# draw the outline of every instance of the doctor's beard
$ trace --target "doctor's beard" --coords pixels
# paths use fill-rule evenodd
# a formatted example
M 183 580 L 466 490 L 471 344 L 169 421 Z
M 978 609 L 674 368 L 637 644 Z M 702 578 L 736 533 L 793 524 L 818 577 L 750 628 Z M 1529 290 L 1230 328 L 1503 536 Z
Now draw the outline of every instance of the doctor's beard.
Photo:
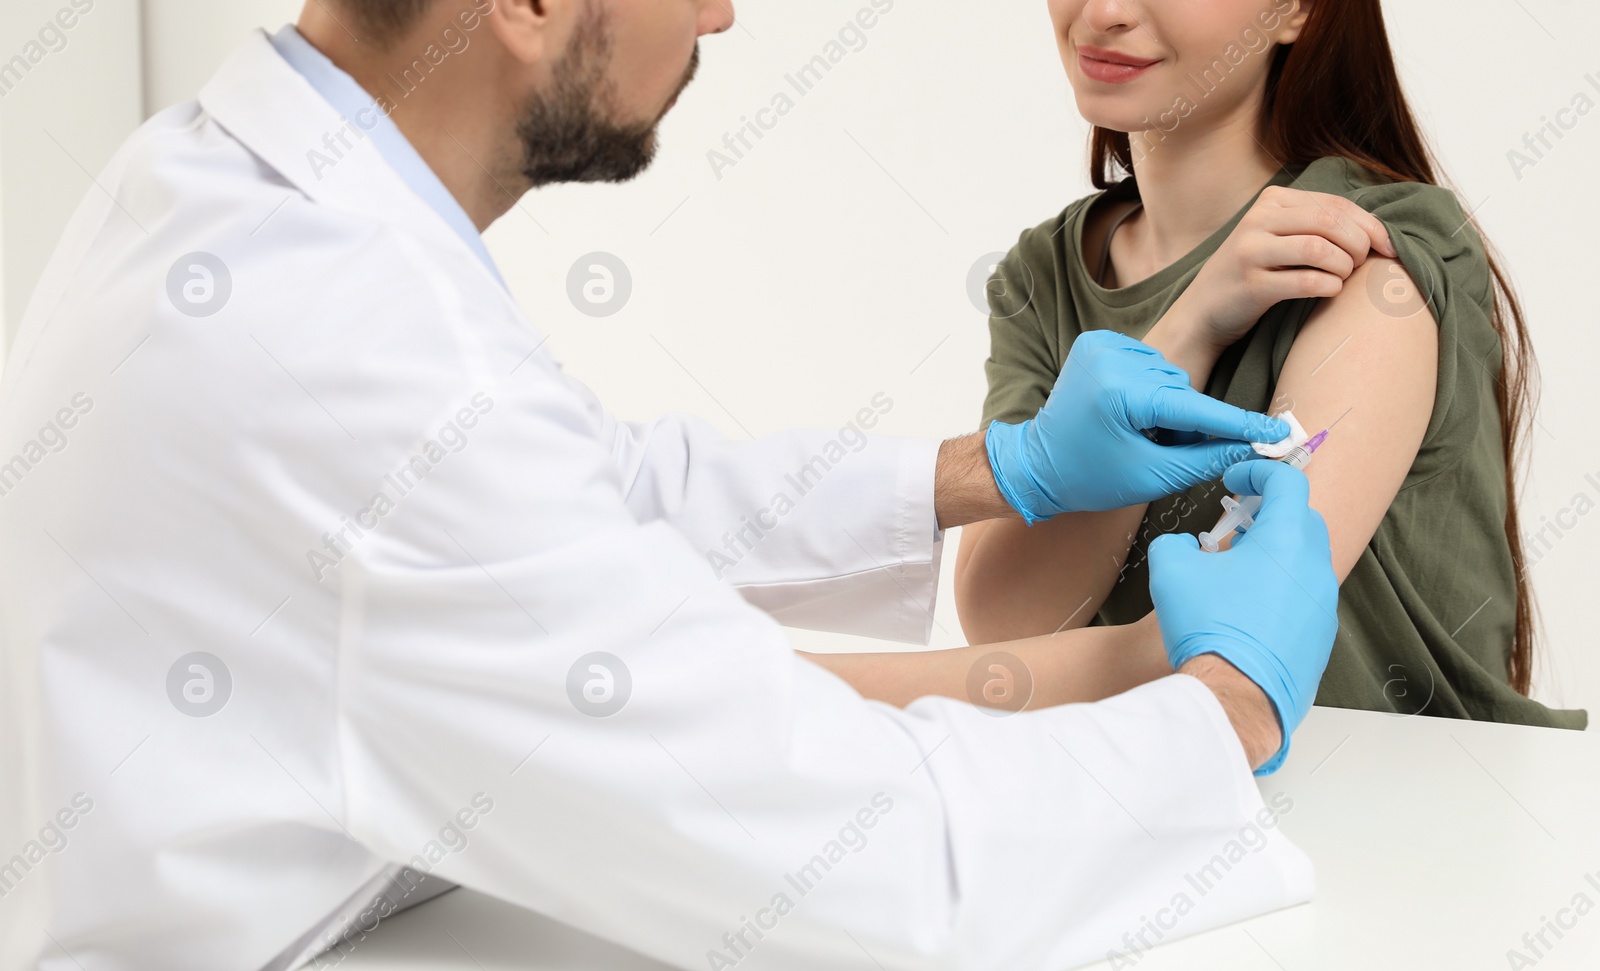
M 642 123 L 623 123 L 613 120 L 618 113 L 615 87 L 606 74 L 613 47 L 608 12 L 603 3 L 588 2 L 568 48 L 555 66 L 549 90 L 536 93 L 529 101 L 517 128 L 524 151 L 522 173 L 532 187 L 569 182 L 623 182 L 633 179 L 651 164 L 657 148 L 656 129 L 666 109 L 654 120 Z M 697 44 L 681 83 L 668 104 L 669 109 L 696 74 L 699 62 L 699 48 Z

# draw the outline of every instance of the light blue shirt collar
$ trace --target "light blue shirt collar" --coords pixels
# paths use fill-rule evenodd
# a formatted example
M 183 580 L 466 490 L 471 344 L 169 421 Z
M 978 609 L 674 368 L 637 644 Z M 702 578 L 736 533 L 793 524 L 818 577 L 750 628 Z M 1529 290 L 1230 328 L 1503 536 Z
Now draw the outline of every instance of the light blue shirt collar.
M 373 142 L 383 157 L 419 197 L 428 203 L 460 236 L 479 257 L 497 281 L 505 284 L 477 229 L 462 207 L 390 118 L 381 110 L 373 110 L 377 100 L 363 89 L 355 80 L 309 43 L 293 25 L 286 25 L 269 38 L 280 55 L 305 78 L 318 93 L 352 125 L 356 118 L 375 118 L 377 122 L 369 129 L 364 123 L 359 127 Z

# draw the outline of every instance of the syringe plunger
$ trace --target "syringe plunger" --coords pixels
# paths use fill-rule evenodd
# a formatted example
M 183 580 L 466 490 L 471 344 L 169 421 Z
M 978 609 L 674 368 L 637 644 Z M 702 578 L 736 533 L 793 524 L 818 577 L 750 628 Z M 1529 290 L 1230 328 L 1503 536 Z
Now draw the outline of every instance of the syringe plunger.
M 1209 552 L 1219 552 L 1222 539 L 1241 529 L 1248 529 L 1253 525 L 1255 516 L 1259 511 L 1262 500 L 1260 496 L 1245 496 L 1238 500 L 1226 495 L 1221 501 L 1225 511 L 1223 516 L 1211 531 L 1201 533 L 1198 538 L 1202 548 Z

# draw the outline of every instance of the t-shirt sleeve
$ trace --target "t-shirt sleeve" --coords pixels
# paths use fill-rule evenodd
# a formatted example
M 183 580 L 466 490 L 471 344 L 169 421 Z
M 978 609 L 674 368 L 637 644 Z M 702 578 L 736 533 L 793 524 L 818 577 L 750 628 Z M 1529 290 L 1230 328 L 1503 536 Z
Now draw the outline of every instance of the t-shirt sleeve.
M 1420 296 L 1440 327 L 1438 378 L 1435 404 L 1418 457 L 1407 484 L 1429 477 L 1467 454 L 1489 411 L 1497 408 L 1493 391 L 1503 366 L 1501 342 L 1492 322 L 1494 307 L 1492 277 L 1484 245 L 1455 194 L 1449 188 L 1412 182 L 1380 184 L 1352 194 L 1353 199 L 1380 219 L 1390 231 L 1400 261 L 1415 284 L 1416 293 L 1400 278 L 1373 275 L 1368 294 L 1377 308 L 1398 318 L 1413 313 Z
M 996 266 L 987 283 L 991 348 L 984 366 L 987 384 L 981 427 L 986 428 L 994 420 L 1015 424 L 1035 416 L 1047 399 L 1057 379 L 1065 355 L 1059 331 L 1057 308 L 1066 286 L 1053 243 L 1065 223 L 1070 223 L 1071 210 L 1021 234 L 1017 244 Z

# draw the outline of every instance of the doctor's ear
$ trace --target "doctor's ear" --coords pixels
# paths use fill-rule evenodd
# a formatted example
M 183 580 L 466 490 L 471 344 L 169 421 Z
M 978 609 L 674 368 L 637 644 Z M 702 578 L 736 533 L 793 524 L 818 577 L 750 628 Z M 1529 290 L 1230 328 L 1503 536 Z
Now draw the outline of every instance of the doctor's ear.
M 556 21 L 565 16 L 573 0 L 493 0 L 492 8 L 485 16 L 485 20 L 507 53 L 514 59 L 525 64 L 537 63 L 561 47 L 553 42 L 552 31 Z

